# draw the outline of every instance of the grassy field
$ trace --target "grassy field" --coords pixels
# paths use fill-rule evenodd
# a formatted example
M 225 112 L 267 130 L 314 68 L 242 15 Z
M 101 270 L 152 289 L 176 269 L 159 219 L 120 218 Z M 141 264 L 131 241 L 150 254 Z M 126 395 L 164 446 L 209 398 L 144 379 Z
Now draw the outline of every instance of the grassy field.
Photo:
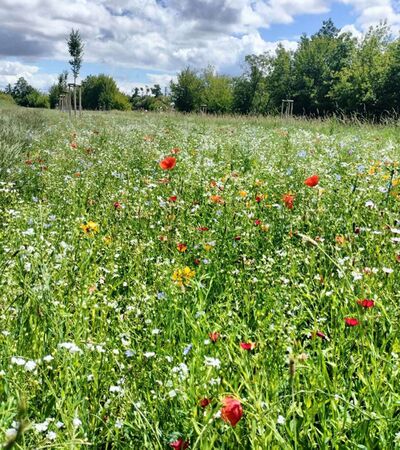
M 0 293 L 0 437 L 6 448 L 29 449 L 184 449 L 344 449 L 400 449 L 400 135 L 398 128 L 296 120 L 227 118 L 124 113 L 85 113 L 81 120 L 72 123 L 64 113 L 0 109 Z

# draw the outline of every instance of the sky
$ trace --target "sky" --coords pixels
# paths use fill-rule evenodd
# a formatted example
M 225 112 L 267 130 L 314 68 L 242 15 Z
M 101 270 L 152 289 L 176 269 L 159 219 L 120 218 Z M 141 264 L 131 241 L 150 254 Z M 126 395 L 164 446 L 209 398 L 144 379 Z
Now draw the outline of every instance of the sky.
M 58 74 L 69 67 L 69 58 L 66 41 L 72 28 L 80 30 L 84 43 L 84 57 L 80 76 L 83 80 L 87 75 L 103 73 L 113 76 L 121 90 L 128 93 L 134 88 L 157 83 L 164 87 L 185 67 L 203 68 L 211 64 L 218 72 L 233 75 L 241 73 L 245 55 L 272 52 L 280 42 L 288 49 L 295 49 L 301 33 L 313 34 L 320 28 L 323 21 L 331 17 L 337 27 L 359 36 L 381 21 L 387 21 L 396 35 L 400 30 L 400 0 L 41 0 L 0 0 L 0 88 L 4 88 L 8 83 L 14 84 L 21 75 L 36 88 L 45 91 L 55 82 Z

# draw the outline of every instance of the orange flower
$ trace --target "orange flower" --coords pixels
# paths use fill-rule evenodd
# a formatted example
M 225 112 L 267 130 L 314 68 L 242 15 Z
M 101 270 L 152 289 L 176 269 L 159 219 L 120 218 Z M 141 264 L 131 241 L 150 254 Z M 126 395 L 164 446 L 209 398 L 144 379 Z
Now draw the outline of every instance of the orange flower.
M 174 168 L 176 164 L 176 158 L 171 156 L 167 156 L 169 157 L 164 158 L 159 164 L 162 170 L 170 170 Z
M 187 245 L 184 243 L 178 243 L 177 246 L 177 250 L 182 253 L 186 251 L 187 249 Z
M 217 195 L 212 195 L 210 196 L 210 200 L 212 203 L 219 204 L 223 204 L 225 203 L 221 196 Z

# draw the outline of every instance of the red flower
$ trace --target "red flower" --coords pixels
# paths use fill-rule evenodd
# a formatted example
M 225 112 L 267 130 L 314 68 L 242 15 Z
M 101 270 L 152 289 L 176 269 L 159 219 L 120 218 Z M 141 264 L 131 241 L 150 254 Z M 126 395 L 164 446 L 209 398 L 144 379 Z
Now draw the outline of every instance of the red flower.
M 240 342 L 240 347 L 245 350 L 249 351 L 253 350 L 256 346 L 256 344 L 252 342 L 246 343 L 242 342 L 241 344 Z
M 199 405 L 203 408 L 207 407 L 211 402 L 211 399 L 205 398 L 204 398 L 200 400 Z
M 236 241 L 240 241 L 241 239 L 242 238 L 238 235 L 239 236 L 235 236 L 234 238 Z
M 304 182 L 307 186 L 311 187 L 315 187 L 319 182 L 319 176 L 317 175 L 313 175 L 305 180 Z
M 184 450 L 188 448 L 189 446 L 189 442 L 187 441 L 185 441 L 181 438 L 179 438 L 179 439 L 173 442 L 170 442 L 169 445 L 173 448 L 177 450 Z
M 240 401 L 234 398 L 228 396 L 223 399 L 223 406 L 221 410 L 221 417 L 225 422 L 229 422 L 232 427 L 235 427 L 240 420 L 243 414 L 243 410 Z
M 207 231 L 210 229 L 207 227 L 198 227 L 197 230 L 203 232 Z
M 120 202 L 117 201 L 113 203 L 114 209 L 117 210 L 121 210 L 122 208 L 122 206 Z
M 162 170 L 170 170 L 174 168 L 176 164 L 176 158 L 171 156 L 167 156 L 169 157 L 164 158 L 159 164 Z
M 320 331 L 318 331 L 314 334 L 318 337 L 319 337 L 324 340 L 328 340 L 327 336 L 323 333 Z
M 76 142 L 71 142 L 70 144 L 71 148 L 76 149 L 78 147 Z
M 355 318 L 346 318 L 344 319 L 347 326 L 353 327 L 359 325 L 359 321 Z
M 370 308 L 374 307 L 375 303 L 374 300 L 368 299 L 361 299 L 356 302 L 361 306 L 365 308 Z
M 171 202 L 176 202 L 177 200 L 177 196 L 170 196 L 168 200 Z
M 263 195 L 258 195 L 255 197 L 255 201 L 258 203 L 260 203 L 263 199 Z
M 260 223 L 262 223 L 260 219 L 258 219 L 254 221 L 254 225 L 258 226 L 262 224 Z
M 210 340 L 214 343 L 217 342 L 217 341 L 220 337 L 220 333 L 216 332 L 210 332 L 209 335 Z
M 282 197 L 282 199 L 285 204 L 285 205 L 288 209 L 292 209 L 295 197 L 289 193 L 288 194 L 284 194 Z

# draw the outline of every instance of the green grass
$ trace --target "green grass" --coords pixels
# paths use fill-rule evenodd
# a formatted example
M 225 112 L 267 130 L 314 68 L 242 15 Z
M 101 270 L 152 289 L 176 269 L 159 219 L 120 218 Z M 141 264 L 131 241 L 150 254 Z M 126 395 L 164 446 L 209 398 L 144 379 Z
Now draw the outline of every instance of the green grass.
M 161 449 L 180 438 L 190 442 L 190 449 L 393 449 L 400 444 L 399 336 L 400 200 L 400 137 L 395 126 L 346 125 L 335 121 L 284 121 L 272 118 L 241 118 L 121 113 L 85 113 L 80 121 L 71 122 L 64 113 L 16 109 L 2 112 L 0 121 L 1 155 L 0 223 L 0 431 L 4 444 L 19 449 Z M 218 417 L 224 396 L 240 399 L 244 415 L 234 428 Z M 172 279 L 174 271 L 188 267 L 196 273 L 184 287 Z M 178 147 L 176 168 L 163 172 L 158 162 Z M 313 188 L 304 185 L 305 178 L 317 173 L 321 181 Z M 286 208 L 281 196 L 290 192 L 295 196 L 293 209 Z M 374 308 L 364 309 L 356 301 L 367 298 L 375 300 Z M 358 326 L 345 326 L 346 317 L 358 318 Z M 242 350 L 241 342 L 255 342 L 253 351 Z M 218 331 L 222 336 L 213 344 L 207 335 Z M 203 397 L 213 400 L 205 409 L 198 405 Z M 93 231 L 85 234 L 82 226 L 94 221 Z M 219 195 L 225 203 L 212 203 L 212 196 Z M 187 245 L 186 252 L 177 251 L 179 242 Z M 329 340 L 314 335 L 320 330 Z

